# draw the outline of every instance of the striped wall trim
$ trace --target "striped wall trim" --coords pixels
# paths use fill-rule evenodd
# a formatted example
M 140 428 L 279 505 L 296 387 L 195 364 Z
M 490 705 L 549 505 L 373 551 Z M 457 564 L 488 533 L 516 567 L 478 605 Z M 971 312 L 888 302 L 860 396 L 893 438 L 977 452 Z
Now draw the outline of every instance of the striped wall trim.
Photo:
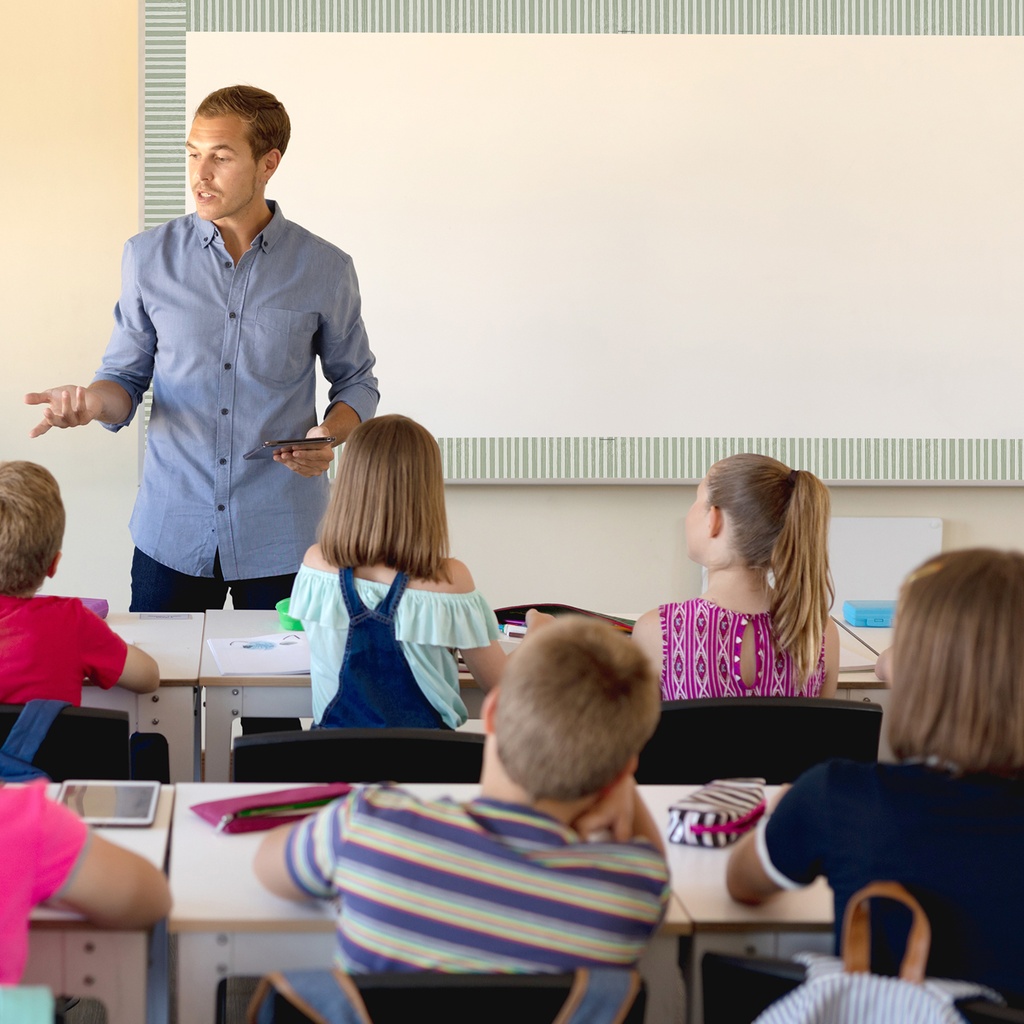
M 626 481 L 647 482 L 700 480 L 715 461 L 738 452 L 754 452 L 769 455 L 792 467 L 809 470 L 826 480 L 847 482 L 1024 483 L 1024 439 L 692 437 L 503 437 L 481 438 L 452 437 L 439 439 L 447 481 Z
M 1012 36 L 1024 35 L 1024 0 L 144 0 L 144 227 L 153 227 L 185 212 L 182 157 L 187 115 L 185 108 L 185 32 L 421 32 L 466 33 L 605 33 L 755 35 Z
M 1022 7 L 1020 0 L 189 0 L 188 9 L 190 31 L 580 33 L 622 33 L 840 35 L 1010 35 L 1021 33 Z

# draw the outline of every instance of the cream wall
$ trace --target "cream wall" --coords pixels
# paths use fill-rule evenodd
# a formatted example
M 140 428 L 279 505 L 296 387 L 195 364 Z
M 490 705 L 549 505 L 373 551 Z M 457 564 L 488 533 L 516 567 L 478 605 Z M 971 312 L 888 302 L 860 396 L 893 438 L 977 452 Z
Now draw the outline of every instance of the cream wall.
M 6 223 L 12 228 L 0 277 L 4 364 L 0 382 L 0 456 L 39 460 L 61 480 L 69 518 L 64 560 L 51 591 L 106 597 L 115 609 L 128 607 L 131 545 L 126 528 L 137 483 L 137 434 L 134 427 L 113 436 L 96 426 L 28 439 L 36 415 L 21 403 L 24 391 L 90 379 L 105 344 L 118 285 L 121 245 L 138 228 L 138 0 L 105 0 L 101 5 L 60 0 L 44 8 L 20 4 L 5 13 L 0 70 L 8 103 L 5 125 L 10 146 L 3 168 Z M 686 560 L 681 523 L 695 491 L 689 486 L 458 486 L 448 488 L 453 551 L 471 567 L 481 589 L 495 605 L 549 599 L 607 610 L 641 611 L 668 597 L 692 596 L 699 588 L 699 571 Z M 980 544 L 1024 547 L 1024 488 L 840 487 L 832 492 L 837 515 L 930 515 L 944 518 L 946 547 Z M 366 309 L 368 328 L 373 333 L 373 309 Z
M 48 591 L 107 597 L 113 607 L 126 608 L 129 596 L 127 523 L 137 479 L 137 434 L 132 427 L 114 436 L 97 426 L 27 438 L 38 417 L 22 400 L 24 392 L 58 384 L 90 381 L 110 331 L 111 311 L 117 295 L 121 245 L 138 226 L 138 0 L 103 0 L 102 4 L 60 0 L 51 4 L 7 4 L 4 9 L 0 67 L 5 100 L 4 131 L 8 149 L 2 169 L 5 235 L 0 291 L 4 361 L 0 381 L 0 458 L 40 461 L 57 476 L 69 515 L 63 561 Z

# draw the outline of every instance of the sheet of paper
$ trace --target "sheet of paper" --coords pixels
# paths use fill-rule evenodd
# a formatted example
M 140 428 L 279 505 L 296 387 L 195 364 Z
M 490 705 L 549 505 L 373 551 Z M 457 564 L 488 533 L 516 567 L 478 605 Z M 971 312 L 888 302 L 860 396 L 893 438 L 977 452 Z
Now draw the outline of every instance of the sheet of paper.
M 289 675 L 308 674 L 310 670 L 310 655 L 307 641 L 303 632 L 291 632 L 241 638 L 213 638 L 206 640 L 223 675 Z

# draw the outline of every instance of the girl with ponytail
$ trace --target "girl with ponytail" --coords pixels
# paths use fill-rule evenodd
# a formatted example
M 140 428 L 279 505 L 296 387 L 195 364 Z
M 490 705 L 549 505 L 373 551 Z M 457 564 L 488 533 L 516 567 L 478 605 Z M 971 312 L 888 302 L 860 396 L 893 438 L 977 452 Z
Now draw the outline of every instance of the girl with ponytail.
M 733 696 L 835 696 L 839 656 L 838 630 L 828 615 L 834 594 L 828 566 L 829 491 L 811 472 L 792 470 L 772 457 L 741 453 L 715 463 L 701 483 L 685 523 L 688 556 L 708 569 L 708 590 L 698 599 L 663 605 L 643 615 L 632 633 L 660 672 L 663 699 Z

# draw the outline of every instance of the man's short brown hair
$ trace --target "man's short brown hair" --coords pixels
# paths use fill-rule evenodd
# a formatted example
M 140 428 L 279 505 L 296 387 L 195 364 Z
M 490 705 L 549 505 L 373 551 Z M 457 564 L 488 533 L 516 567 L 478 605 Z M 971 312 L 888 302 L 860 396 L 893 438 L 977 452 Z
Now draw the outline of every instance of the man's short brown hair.
M 54 477 L 42 466 L 26 461 L 0 462 L 0 593 L 9 596 L 29 596 L 41 586 L 52 563 L 61 549 L 65 524 L 65 513 L 58 485 Z
M 509 660 L 502 678 L 495 716 L 495 730 L 498 756 L 509 777 L 533 799 L 573 800 L 596 793 L 616 779 L 632 756 L 638 754 L 655 729 L 661 711 L 659 682 L 644 653 L 623 634 L 603 622 L 573 616 L 561 618 L 528 638 Z
M 251 86 L 235 85 L 216 90 L 207 96 L 196 109 L 195 116 L 207 118 L 224 117 L 236 117 L 243 123 L 253 156 L 258 159 L 271 150 L 276 149 L 283 155 L 286 150 L 290 136 L 290 120 L 282 103 L 271 93 Z

